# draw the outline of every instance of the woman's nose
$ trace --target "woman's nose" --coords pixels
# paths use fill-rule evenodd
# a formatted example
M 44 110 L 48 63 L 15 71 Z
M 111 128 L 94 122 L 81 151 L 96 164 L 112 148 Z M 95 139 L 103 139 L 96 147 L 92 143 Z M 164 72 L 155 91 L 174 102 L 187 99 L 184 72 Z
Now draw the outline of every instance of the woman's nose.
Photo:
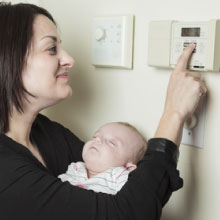
M 73 66 L 75 62 L 75 61 L 67 52 L 63 50 L 62 56 L 60 60 L 60 65 L 63 66 L 70 68 L 73 67 Z

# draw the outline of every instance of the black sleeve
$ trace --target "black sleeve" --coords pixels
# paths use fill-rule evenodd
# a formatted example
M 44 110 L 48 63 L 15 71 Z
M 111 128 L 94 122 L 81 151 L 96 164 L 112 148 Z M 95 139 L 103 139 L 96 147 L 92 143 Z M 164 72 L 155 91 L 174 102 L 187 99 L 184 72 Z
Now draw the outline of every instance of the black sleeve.
M 176 164 L 173 158 L 173 149 L 177 147 L 170 141 L 163 139 L 153 139 L 149 144 L 149 149 L 146 153 L 143 160 L 139 162 L 137 169 L 130 174 L 128 181 L 121 190 L 115 195 L 109 195 L 102 193 L 98 193 L 73 186 L 66 182 L 62 183 L 59 179 L 50 174 L 46 170 L 40 169 L 33 164 L 18 155 L 13 157 L 9 154 L 5 153 L 0 161 L 0 166 L 7 166 L 7 169 L 1 168 L 1 176 L 7 178 L 1 179 L 0 190 L 0 219 L 5 220 L 49 220 L 47 219 L 60 220 L 62 219 L 69 220 L 156 220 L 160 219 L 162 207 L 166 202 L 170 196 L 172 191 L 176 190 L 182 186 L 182 181 L 176 168 Z M 160 151 L 160 146 L 163 146 L 164 151 Z M 8 173 L 3 173 L 5 169 Z
M 46 116 L 39 114 L 34 122 L 32 127 L 31 136 L 34 140 L 43 158 L 46 163 L 48 169 L 52 172 L 55 177 L 62 173 L 66 172 L 68 165 L 72 162 L 82 161 L 82 151 L 84 143 L 75 135 L 69 130 L 60 124 L 47 118 Z

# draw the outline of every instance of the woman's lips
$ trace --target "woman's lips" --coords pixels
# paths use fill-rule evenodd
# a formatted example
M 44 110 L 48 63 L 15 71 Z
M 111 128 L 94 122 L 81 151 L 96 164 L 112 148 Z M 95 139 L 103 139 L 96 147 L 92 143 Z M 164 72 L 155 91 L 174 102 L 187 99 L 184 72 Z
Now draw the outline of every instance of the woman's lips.
M 57 78 L 60 78 L 69 79 L 69 76 L 67 72 L 63 73 L 62 73 L 57 76 Z

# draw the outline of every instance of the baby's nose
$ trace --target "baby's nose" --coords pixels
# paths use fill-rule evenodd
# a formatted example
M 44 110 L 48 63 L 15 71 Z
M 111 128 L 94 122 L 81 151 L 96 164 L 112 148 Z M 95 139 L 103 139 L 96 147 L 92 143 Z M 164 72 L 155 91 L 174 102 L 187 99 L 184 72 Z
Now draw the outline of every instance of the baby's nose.
M 96 137 L 95 140 L 96 143 L 101 144 L 101 142 L 102 142 L 100 137 Z

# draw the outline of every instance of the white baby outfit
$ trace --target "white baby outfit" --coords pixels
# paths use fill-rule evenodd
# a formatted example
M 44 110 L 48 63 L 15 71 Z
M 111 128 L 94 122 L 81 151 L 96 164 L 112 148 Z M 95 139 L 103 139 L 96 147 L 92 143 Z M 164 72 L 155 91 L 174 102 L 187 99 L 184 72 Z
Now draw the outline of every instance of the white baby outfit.
M 75 163 L 71 163 L 68 167 L 68 168 L 67 172 L 58 176 L 63 182 L 67 181 L 76 186 L 97 192 L 101 192 L 111 194 L 116 194 L 122 187 L 126 182 L 128 178 L 128 174 L 132 171 L 128 171 L 125 167 L 114 167 L 110 168 L 105 171 L 94 176 L 90 178 L 88 178 L 86 169 L 85 165 L 86 164 L 82 162 L 79 162 Z

